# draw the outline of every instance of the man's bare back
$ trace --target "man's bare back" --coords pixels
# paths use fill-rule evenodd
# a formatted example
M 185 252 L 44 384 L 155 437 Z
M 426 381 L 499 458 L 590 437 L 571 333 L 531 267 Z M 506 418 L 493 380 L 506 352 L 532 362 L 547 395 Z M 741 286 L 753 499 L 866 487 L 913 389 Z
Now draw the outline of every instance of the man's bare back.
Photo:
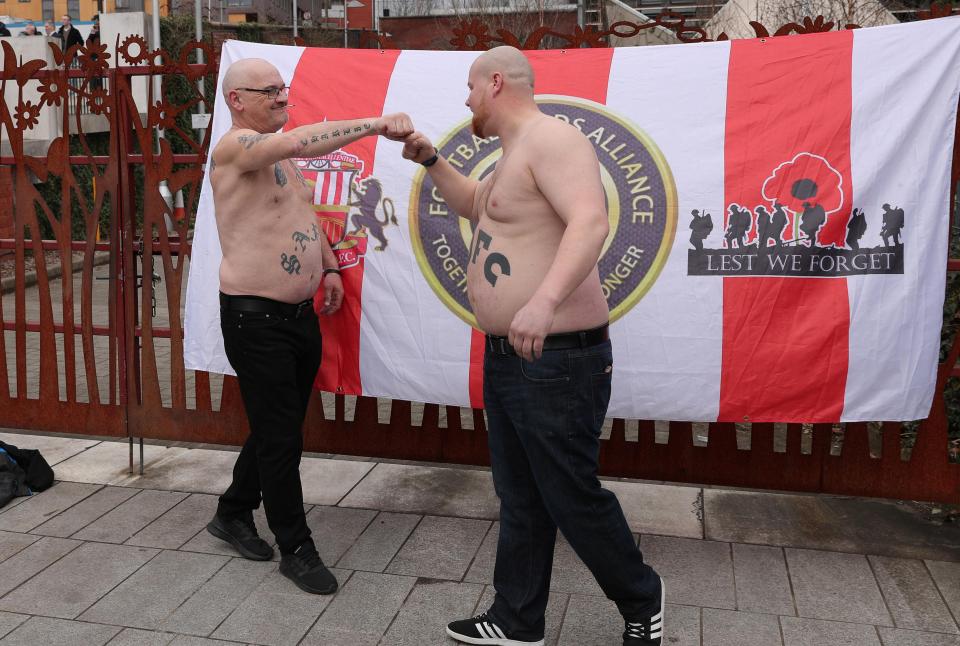
M 582 136 L 568 125 L 545 115 L 531 120 L 514 148 L 500 159 L 495 170 L 480 182 L 474 202 L 475 227 L 467 273 L 468 296 L 479 327 L 489 334 L 506 335 L 517 312 L 528 303 L 542 283 L 556 257 L 566 225 L 535 182 L 534 172 L 549 173 L 557 160 L 544 160 L 537 155 L 536 139 Z M 550 333 L 588 329 L 602 325 L 608 321 L 608 308 L 601 290 L 598 272 L 592 271 L 557 307 Z

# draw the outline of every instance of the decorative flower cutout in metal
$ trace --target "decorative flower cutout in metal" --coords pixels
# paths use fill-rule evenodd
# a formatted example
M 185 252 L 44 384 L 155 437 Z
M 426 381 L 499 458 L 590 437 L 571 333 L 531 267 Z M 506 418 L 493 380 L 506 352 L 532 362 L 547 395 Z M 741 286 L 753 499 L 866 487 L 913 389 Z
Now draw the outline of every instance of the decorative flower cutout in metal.
M 38 124 L 41 107 L 40 103 L 35 105 L 30 101 L 26 101 L 19 104 L 16 109 L 16 114 L 17 128 L 20 130 L 29 130 Z

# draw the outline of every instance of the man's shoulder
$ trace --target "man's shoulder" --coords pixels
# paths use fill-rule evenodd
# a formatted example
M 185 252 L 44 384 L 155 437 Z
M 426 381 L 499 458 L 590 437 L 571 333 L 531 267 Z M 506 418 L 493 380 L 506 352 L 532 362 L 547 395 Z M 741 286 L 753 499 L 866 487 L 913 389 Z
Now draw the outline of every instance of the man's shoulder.
M 545 115 L 534 126 L 531 139 L 533 148 L 542 155 L 551 155 L 561 152 L 567 154 L 574 149 L 592 150 L 592 144 L 578 128 L 571 124 L 556 118 Z

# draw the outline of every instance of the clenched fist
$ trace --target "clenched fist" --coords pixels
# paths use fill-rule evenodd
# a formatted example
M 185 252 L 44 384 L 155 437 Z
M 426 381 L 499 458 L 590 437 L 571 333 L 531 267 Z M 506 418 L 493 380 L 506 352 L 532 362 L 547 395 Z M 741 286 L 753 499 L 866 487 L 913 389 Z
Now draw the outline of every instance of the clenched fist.
M 375 126 L 378 133 L 393 141 L 403 141 L 414 132 L 412 121 L 408 115 L 404 113 L 396 113 L 394 114 L 384 115 L 377 120 Z
M 435 154 L 435 149 L 432 143 L 423 133 L 416 131 L 411 134 L 404 139 L 404 147 L 402 153 L 403 157 L 418 163 L 421 163 L 431 157 Z

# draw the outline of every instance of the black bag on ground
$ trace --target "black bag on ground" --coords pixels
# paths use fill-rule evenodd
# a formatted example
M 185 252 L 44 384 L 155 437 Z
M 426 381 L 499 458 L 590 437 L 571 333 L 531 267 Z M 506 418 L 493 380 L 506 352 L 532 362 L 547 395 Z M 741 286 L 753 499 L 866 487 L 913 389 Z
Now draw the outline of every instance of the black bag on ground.
M 26 474 L 24 471 L 5 450 L 0 449 L 0 509 L 14 497 L 30 495 L 31 492 L 26 483 Z
M 0 451 L 0 457 L 5 458 L 0 461 L 0 480 L 4 479 L 3 474 L 8 472 L 12 474 L 16 473 L 15 468 L 3 466 L 3 462 L 10 463 L 12 458 L 13 465 L 23 472 L 23 481 L 28 490 L 27 492 L 13 495 L 29 495 L 30 491 L 35 492 L 43 491 L 51 486 L 54 481 L 54 471 L 37 449 L 21 449 L 15 446 L 0 441 L 0 448 L 5 454 Z

